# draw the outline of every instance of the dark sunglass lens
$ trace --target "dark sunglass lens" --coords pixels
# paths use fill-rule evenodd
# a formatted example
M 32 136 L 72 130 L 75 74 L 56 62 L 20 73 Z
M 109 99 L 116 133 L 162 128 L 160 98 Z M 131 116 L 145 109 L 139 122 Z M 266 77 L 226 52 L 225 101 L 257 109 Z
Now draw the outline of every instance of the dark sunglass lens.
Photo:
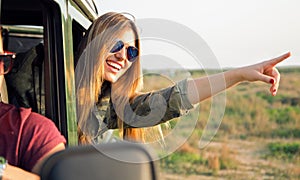
M 134 47 L 130 46 L 129 46 L 127 50 L 127 56 L 128 60 L 132 62 L 136 60 L 135 59 L 138 55 L 138 49 Z
M 113 53 L 120 51 L 124 46 L 124 43 L 122 41 L 118 41 L 113 47 L 110 52 Z

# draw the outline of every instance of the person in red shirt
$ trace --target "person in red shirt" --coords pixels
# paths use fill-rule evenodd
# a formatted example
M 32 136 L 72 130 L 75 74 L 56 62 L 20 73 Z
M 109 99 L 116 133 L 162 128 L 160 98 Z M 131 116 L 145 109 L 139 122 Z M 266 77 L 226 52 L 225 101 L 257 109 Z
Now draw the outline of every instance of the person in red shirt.
M 65 139 L 58 130 L 53 122 L 47 118 L 37 113 L 32 112 L 31 109 L 22 108 L 18 108 L 13 105 L 7 104 L 0 99 L 0 155 L 1 161 L 6 160 L 7 164 L 0 166 L 0 179 L 41 179 L 37 174 L 44 160 L 52 154 L 65 148 L 66 139 Z M 0 59 L 0 90 L 4 79 L 3 76 L 6 70 L 4 70 L 4 63 L 2 59 Z

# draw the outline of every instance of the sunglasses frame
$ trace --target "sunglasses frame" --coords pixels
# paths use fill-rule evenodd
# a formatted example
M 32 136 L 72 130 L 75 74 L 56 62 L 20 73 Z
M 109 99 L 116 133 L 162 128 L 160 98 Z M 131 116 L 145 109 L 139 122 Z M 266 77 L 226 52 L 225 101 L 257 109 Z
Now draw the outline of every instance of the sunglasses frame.
M 139 52 L 138 48 L 137 48 L 133 46 L 127 46 L 126 49 L 126 57 L 128 61 L 133 62 L 135 61 L 139 54 Z M 121 40 L 118 40 L 110 51 L 110 53 L 116 53 L 120 51 L 125 47 L 125 43 Z
M 2 58 L 7 58 L 8 56 L 10 63 L 8 69 L 2 73 L 0 73 L 0 75 L 4 75 L 8 73 L 12 69 L 13 65 L 13 60 L 16 56 L 16 53 L 6 51 L 2 53 L 0 53 L 0 61 L 2 61 Z

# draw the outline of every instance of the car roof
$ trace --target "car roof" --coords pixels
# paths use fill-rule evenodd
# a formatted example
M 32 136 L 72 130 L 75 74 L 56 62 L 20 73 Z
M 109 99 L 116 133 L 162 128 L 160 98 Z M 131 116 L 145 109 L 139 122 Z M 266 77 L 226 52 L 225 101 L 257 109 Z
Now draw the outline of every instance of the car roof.
M 28 25 L 40 25 L 43 23 L 42 16 L 39 14 L 42 14 L 42 10 L 40 0 L 2 0 L 2 10 L 1 14 L 2 14 L 1 20 L 2 20 L 1 24 L 24 24 L 24 23 Z M 98 17 L 98 11 L 96 6 L 94 2 L 94 0 L 70 0 L 67 2 L 71 3 L 75 3 L 81 12 L 92 21 Z M 50 2 L 55 0 L 43 0 L 45 1 L 49 1 Z

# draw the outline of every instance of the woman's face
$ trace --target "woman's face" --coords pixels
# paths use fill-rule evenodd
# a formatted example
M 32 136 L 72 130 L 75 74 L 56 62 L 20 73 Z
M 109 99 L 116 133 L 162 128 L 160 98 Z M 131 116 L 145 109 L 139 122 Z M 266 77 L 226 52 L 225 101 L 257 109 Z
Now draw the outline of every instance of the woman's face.
M 104 65 L 104 79 L 112 83 L 116 82 L 130 67 L 132 64 L 132 62 L 128 61 L 127 56 L 127 47 L 130 46 L 134 46 L 135 48 L 135 36 L 132 30 L 130 29 L 126 29 L 116 40 L 116 42 L 121 40 L 124 43 L 124 47 L 119 51 L 113 53 L 109 53 L 107 57 L 106 58 Z

